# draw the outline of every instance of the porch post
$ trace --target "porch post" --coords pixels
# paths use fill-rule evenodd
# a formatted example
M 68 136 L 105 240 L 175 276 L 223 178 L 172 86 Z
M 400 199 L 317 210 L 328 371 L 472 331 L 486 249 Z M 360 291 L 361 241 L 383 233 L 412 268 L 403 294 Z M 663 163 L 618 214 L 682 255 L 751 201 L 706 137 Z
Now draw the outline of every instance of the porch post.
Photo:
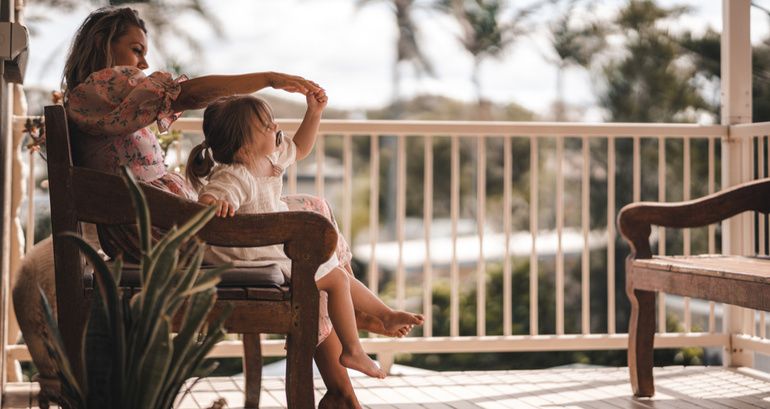
M 2 189 L 0 189 L 0 200 L 2 204 L 2 214 L 0 220 L 1 245 L 0 254 L 0 369 L 0 407 L 2 403 L 2 393 L 5 389 L 6 379 L 6 344 L 7 322 L 7 307 L 9 303 L 9 294 L 10 288 L 9 274 L 10 202 L 11 196 L 10 187 L 11 171 L 10 167 L 11 145 L 12 141 L 8 137 L 11 119 L 8 113 L 8 95 L 10 88 L 3 75 L 0 75 L 0 181 L 2 181 Z M 13 18 L 13 0 L 0 0 L 0 22 L 10 22 Z M 0 74 L 4 74 L 4 62 L 0 60 Z
M 752 122 L 752 51 L 750 35 L 750 0 L 722 0 L 723 28 L 721 38 L 721 124 L 728 126 Z M 750 148 L 750 141 L 735 137 L 728 130 L 728 136 L 722 140 L 722 175 L 722 189 L 750 180 L 751 173 Z M 744 254 L 753 248 L 750 214 L 734 217 L 722 223 L 722 253 L 727 254 Z M 726 306 L 722 329 L 729 334 L 747 333 L 746 318 L 749 311 L 740 307 Z M 733 348 L 732 341 L 726 349 L 724 356 L 724 364 L 728 366 L 753 366 L 753 354 Z

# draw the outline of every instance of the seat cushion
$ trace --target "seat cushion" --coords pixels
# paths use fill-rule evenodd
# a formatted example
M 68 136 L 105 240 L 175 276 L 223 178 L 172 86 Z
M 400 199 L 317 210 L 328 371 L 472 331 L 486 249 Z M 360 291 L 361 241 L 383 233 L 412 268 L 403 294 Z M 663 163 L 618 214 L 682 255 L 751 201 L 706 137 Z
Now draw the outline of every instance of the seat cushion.
M 264 266 L 247 266 L 241 265 L 229 269 L 221 274 L 221 281 L 217 287 L 279 287 L 286 284 L 286 279 L 277 264 L 271 264 Z M 126 264 L 123 268 L 120 285 L 122 287 L 140 287 L 140 273 L 139 266 L 134 264 Z M 93 276 L 91 270 L 84 278 L 86 288 L 92 288 L 93 284 Z M 214 268 L 206 265 L 201 268 L 204 272 Z

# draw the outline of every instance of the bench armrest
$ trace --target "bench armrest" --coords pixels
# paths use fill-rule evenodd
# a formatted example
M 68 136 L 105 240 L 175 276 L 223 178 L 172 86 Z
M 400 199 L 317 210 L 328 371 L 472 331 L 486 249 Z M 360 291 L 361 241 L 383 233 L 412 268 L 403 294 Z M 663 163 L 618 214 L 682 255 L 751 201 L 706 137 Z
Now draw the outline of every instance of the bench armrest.
M 670 203 L 650 202 L 640 202 L 627 205 L 623 207 L 618 216 L 618 230 L 631 247 L 631 257 L 636 258 L 652 258 L 649 240 L 652 225 L 677 228 L 691 228 L 704 226 L 721 221 L 746 211 L 758 211 L 764 213 L 770 212 L 770 178 L 760 180 L 749 182 L 700 198 L 691 201 Z

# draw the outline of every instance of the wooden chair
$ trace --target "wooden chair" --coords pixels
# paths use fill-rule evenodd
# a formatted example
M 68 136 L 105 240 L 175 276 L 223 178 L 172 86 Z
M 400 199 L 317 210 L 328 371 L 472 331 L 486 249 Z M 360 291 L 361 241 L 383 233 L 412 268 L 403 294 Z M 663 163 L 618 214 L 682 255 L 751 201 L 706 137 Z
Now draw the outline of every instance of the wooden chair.
M 214 315 L 228 302 L 236 307 L 225 325 L 228 332 L 243 334 L 246 408 L 258 407 L 262 365 L 259 333 L 287 334 L 286 392 L 288 407 L 293 408 L 314 408 L 312 360 L 318 337 L 319 296 L 314 277 L 315 271 L 334 251 L 337 238 L 336 230 L 324 217 L 310 212 L 286 212 L 267 215 L 237 215 L 232 218 L 215 218 L 197 235 L 205 242 L 218 246 L 249 247 L 283 244 L 285 252 L 292 262 L 292 281 L 265 283 L 265 271 L 243 268 L 235 268 L 225 273 L 218 289 L 218 300 Z M 79 231 L 80 222 L 103 224 L 135 224 L 134 211 L 127 189 L 119 176 L 80 167 L 73 166 L 68 125 L 64 107 L 56 105 L 45 107 L 45 121 L 47 141 L 58 321 L 71 363 L 80 363 L 80 346 L 84 336 L 84 319 L 88 312 L 90 286 L 86 269 L 78 250 L 72 243 L 59 238 L 58 234 L 68 231 Z M 200 210 L 202 206 L 148 185 L 143 185 L 154 226 L 166 229 L 183 223 Z M 126 269 L 120 287 L 129 288 L 137 287 L 136 273 Z M 83 368 L 78 365 L 76 370 L 81 376 Z
M 655 303 L 656 292 L 663 292 L 762 310 L 770 311 L 770 258 L 764 256 L 748 257 L 727 255 L 675 256 L 653 256 L 649 240 L 652 225 L 677 228 L 696 228 L 722 221 L 742 212 L 751 211 L 765 213 L 770 212 L 770 178 L 747 183 L 695 200 L 679 203 L 636 203 L 625 206 L 621 211 L 618 218 L 619 231 L 631 247 L 631 252 L 626 261 L 626 291 L 631 303 L 629 330 L 628 363 L 633 391 L 636 396 L 649 397 L 654 395 L 653 372 L 653 345 L 655 330 Z

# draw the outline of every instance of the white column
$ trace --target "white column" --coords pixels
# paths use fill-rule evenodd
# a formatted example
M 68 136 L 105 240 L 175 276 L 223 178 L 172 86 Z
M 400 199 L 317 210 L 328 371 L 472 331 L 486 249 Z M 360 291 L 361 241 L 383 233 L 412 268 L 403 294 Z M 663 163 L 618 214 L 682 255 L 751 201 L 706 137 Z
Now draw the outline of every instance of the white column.
M 721 80 L 722 124 L 727 126 L 752 122 L 752 87 L 750 25 L 750 0 L 722 0 L 723 28 L 721 40 Z M 728 131 L 728 136 L 722 140 L 722 189 L 750 180 L 750 141 L 732 137 Z M 747 215 L 734 217 L 722 223 L 722 251 L 726 254 L 744 254 L 753 248 L 750 221 Z M 725 309 L 724 330 L 731 334 L 748 332 L 748 328 L 744 328 L 746 309 L 730 306 Z M 728 346 L 723 363 L 728 366 L 753 366 L 753 354 Z

